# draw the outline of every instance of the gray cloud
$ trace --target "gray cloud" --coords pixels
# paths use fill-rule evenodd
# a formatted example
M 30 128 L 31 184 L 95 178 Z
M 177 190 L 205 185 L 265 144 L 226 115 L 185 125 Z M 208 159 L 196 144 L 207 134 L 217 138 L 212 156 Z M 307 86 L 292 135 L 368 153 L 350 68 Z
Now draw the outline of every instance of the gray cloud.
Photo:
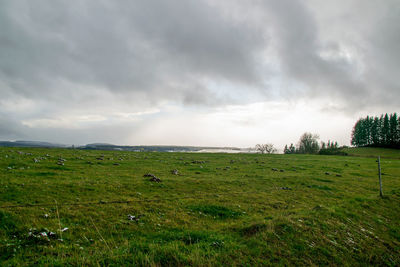
M 294 79 L 308 86 L 311 94 L 315 96 L 328 94 L 335 95 L 348 95 L 349 91 L 355 96 L 362 96 L 365 88 L 363 82 L 356 79 L 354 74 L 353 65 L 345 59 L 337 56 L 327 57 L 323 56 L 324 51 L 332 54 L 337 54 L 339 47 L 337 43 L 333 41 L 327 44 L 321 43 L 319 31 L 324 30 L 319 28 L 316 20 L 308 8 L 300 1 L 266 1 L 266 11 L 272 16 L 273 30 L 275 41 L 281 64 L 287 79 Z
M 28 137 L 23 134 L 23 127 L 17 122 L 13 120 L 8 119 L 0 114 L 0 137 L 8 139 L 22 138 L 21 139 Z
M 272 25 L 272 34 L 284 77 L 289 80 L 293 79 L 306 86 L 308 94 L 315 97 L 322 96 L 331 97 L 334 102 L 347 106 L 345 109 L 352 112 L 366 106 L 387 106 L 391 108 L 400 107 L 395 99 L 400 95 L 399 87 L 400 83 L 399 75 L 400 57 L 397 47 L 400 34 L 400 6 L 398 1 L 387 1 L 384 5 L 367 3 L 363 1 L 335 1 L 331 3 L 316 1 L 312 2 L 300 1 L 285 1 L 263 1 L 263 6 L 270 18 L 268 22 Z M 288 94 L 293 93 L 293 88 L 289 88 Z
M 118 93 L 135 95 L 149 101 L 172 98 L 185 99 L 204 84 L 205 80 L 220 79 L 237 83 L 254 83 L 260 80 L 255 70 L 255 57 L 259 49 L 263 47 L 265 41 L 257 31 L 248 25 L 240 24 L 203 2 L 195 1 L 168 1 L 124 1 L 120 2 L 100 1 L 85 1 L 78 3 L 67 3 L 63 1 L 15 1 L 3 2 L 0 16 L 1 24 L 0 76 L 14 92 L 30 97 L 59 97 L 64 89 L 59 87 L 59 82 L 68 81 L 71 87 L 75 85 L 103 88 Z
M 371 85 L 383 87 L 391 92 L 399 85 L 396 71 L 399 65 L 399 54 L 396 50 L 399 36 L 399 8 L 395 1 L 388 1 L 378 14 L 373 14 L 374 5 L 363 4 L 364 10 L 354 9 L 357 3 L 361 6 L 361 2 L 354 1 L 350 14 L 341 2 L 336 4 L 343 7 L 330 22 L 341 26 L 340 33 L 322 19 L 330 15 L 329 10 L 317 5 L 320 10 L 312 10 L 316 3 L 299 1 L 253 1 L 245 5 L 239 2 L 224 3 L 216 5 L 203 1 L 119 1 L 86 1 L 75 3 L 42 0 L 34 2 L 28 1 L 2 1 L 0 13 L 1 30 L 0 41 L 0 78 L 3 83 L 1 89 L 32 98 L 46 98 L 60 100 L 84 87 L 104 89 L 127 96 L 132 95 L 141 100 L 156 103 L 160 100 L 176 99 L 186 102 L 210 103 L 206 98 L 213 98 L 213 92 L 207 89 L 207 81 L 225 81 L 232 84 L 241 84 L 245 89 L 267 90 L 264 79 L 273 79 L 260 62 L 269 62 L 269 58 L 263 56 L 263 51 L 269 48 L 270 39 L 286 80 L 293 79 L 306 85 L 313 94 L 326 94 L 359 99 L 371 93 Z M 358 54 L 349 59 L 342 55 L 347 46 Z M 355 40 L 346 39 L 346 35 L 358 35 Z M 239 7 L 243 9 L 243 16 L 236 14 Z M 354 18 L 350 20 L 342 17 L 343 13 Z M 355 18 L 368 24 L 364 27 Z M 360 64 L 365 66 L 363 70 L 358 69 Z M 63 83 L 68 83 L 68 88 L 62 87 Z M 374 15 L 379 18 L 370 19 Z
M 120 129 L 121 139 L 125 140 L 128 132 L 141 124 L 135 121 L 135 127 L 126 127 L 112 114 L 121 113 L 133 113 L 167 105 L 213 108 L 220 106 L 270 100 L 285 101 L 312 98 L 330 99 L 330 109 L 353 113 L 359 109 L 379 110 L 383 107 L 396 111 L 400 94 L 400 53 L 397 48 L 400 41 L 400 3 L 395 0 L 390 0 L 377 4 L 360 0 L 344 1 L 293 0 L 267 1 L 202 0 L 172 1 L 141 0 L 133 1 L 90 0 L 74 2 L 60 0 L 16 1 L 0 0 L 0 138 L 39 136 L 46 130 L 50 137 L 58 128 L 36 129 L 33 122 L 62 121 L 64 117 L 96 114 L 105 118 L 102 124 L 89 125 L 67 130 L 67 120 L 61 137 L 69 142 L 84 133 L 111 135 L 110 124 Z

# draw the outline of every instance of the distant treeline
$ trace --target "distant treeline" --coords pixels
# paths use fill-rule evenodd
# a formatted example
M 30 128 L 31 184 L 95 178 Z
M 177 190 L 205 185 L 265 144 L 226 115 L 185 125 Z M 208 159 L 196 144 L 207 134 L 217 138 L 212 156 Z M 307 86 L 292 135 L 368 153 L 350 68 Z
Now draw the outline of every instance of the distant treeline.
M 354 126 L 352 133 L 351 144 L 355 146 L 368 146 L 383 147 L 400 148 L 400 118 L 398 118 L 396 113 L 388 115 L 387 112 L 384 116 L 383 114 L 379 117 L 372 117 L 368 116 L 364 118 L 359 119 Z
M 346 155 L 346 153 L 342 151 L 337 142 L 330 141 L 330 140 L 326 143 L 322 141 L 320 145 L 318 141 L 319 137 L 317 134 L 313 134 L 306 132 L 301 136 L 299 141 L 295 147 L 292 142 L 291 146 L 285 145 L 284 150 L 284 154 L 311 154 L 334 155 Z

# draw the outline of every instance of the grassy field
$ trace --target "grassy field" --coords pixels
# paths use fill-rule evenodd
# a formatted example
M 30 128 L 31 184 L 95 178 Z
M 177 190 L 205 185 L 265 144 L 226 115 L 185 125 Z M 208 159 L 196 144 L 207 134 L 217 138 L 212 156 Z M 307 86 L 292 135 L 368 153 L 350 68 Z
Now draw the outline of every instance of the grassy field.
M 382 148 L 359 147 L 361 148 L 346 148 L 342 150 L 347 153 L 349 154 L 347 155 L 353 156 L 372 157 L 377 158 L 378 155 L 382 158 L 395 159 L 399 159 L 400 161 L 400 150 L 396 149 Z
M 58 149 L 0 148 L 0 266 L 42 265 L 47 266 L 84 265 L 205 266 L 245 266 L 268 265 L 377 265 L 400 266 L 400 150 L 350 150 L 354 156 L 229 154 L 163 153 L 93 151 Z M 378 153 L 382 155 L 383 188 L 385 197 L 380 199 L 376 162 L 372 155 Z M 161 182 L 150 181 L 151 177 L 144 177 L 148 172 L 160 178 Z

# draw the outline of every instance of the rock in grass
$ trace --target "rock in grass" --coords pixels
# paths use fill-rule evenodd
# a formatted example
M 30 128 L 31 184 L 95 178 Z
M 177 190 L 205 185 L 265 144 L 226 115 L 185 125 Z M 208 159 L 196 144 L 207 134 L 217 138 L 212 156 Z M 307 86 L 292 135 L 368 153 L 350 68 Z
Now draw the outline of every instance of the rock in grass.
M 50 242 L 50 239 L 56 239 L 57 236 L 56 233 L 52 232 L 45 228 L 44 228 L 41 230 L 40 231 L 35 228 L 31 228 L 30 230 L 29 228 L 29 232 L 27 236 L 28 239 L 36 243 L 39 243 L 44 241 L 46 242 Z
M 150 177 L 149 181 L 155 182 L 159 182 L 157 183 L 161 182 L 161 179 L 157 177 L 153 174 L 149 173 L 148 173 L 143 176 L 145 177 Z
M 319 205 L 317 205 L 311 210 L 319 211 L 326 210 L 326 208 L 325 208 L 321 205 L 317 204 Z
M 279 189 L 286 190 L 292 190 L 292 188 L 286 187 L 282 187 Z
M 128 216 L 127 214 L 128 220 L 138 222 L 140 218 L 141 217 L 144 215 L 133 216 L 135 215 L 128 214 Z
M 272 168 L 272 171 L 278 171 L 278 169 L 274 168 Z
M 329 172 L 325 172 L 326 175 L 330 175 L 330 173 Z
M 340 174 L 336 174 L 337 177 L 342 177 L 342 175 Z
M 162 182 L 160 178 L 156 177 L 153 177 L 148 180 L 150 181 L 159 183 Z
M 193 160 L 192 163 L 195 164 L 203 164 L 206 162 L 204 161 Z
M 179 175 L 179 173 L 177 169 L 173 169 L 175 170 L 171 170 L 171 174 L 175 175 Z

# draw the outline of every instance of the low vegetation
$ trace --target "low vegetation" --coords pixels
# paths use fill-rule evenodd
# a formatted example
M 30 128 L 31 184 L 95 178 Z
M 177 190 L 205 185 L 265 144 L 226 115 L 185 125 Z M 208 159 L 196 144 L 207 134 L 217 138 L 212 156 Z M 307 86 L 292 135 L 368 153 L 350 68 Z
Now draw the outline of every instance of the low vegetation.
M 318 265 L 400 265 L 400 150 L 380 149 L 346 149 L 347 156 L 301 155 L 164 153 L 32 148 L 0 148 L 0 266 L 27 266 L 104 265 L 191 266 Z M 379 153 L 381 157 L 384 199 L 379 197 L 376 157 Z M 154 181 L 153 176 L 161 180 Z

